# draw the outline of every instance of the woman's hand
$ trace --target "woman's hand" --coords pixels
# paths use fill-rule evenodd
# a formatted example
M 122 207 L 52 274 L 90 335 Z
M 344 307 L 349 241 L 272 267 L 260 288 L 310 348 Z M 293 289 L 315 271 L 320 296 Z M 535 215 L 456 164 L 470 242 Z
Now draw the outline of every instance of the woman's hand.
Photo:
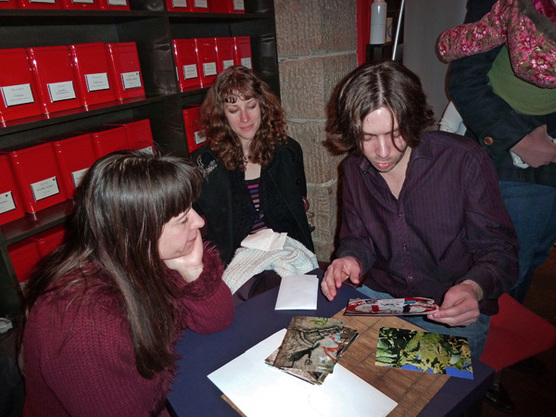
M 201 234 L 199 230 L 197 230 L 193 248 L 191 252 L 181 257 L 163 260 L 167 267 L 180 273 L 186 282 L 192 282 L 196 280 L 204 269 L 203 258 L 203 243 Z

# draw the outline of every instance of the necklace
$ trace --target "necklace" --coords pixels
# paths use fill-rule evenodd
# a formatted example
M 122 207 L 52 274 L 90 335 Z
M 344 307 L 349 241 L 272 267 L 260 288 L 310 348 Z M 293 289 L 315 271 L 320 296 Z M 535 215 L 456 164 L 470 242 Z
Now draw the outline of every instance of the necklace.
M 244 154 L 243 157 L 244 164 L 247 164 L 249 160 L 249 156 Z

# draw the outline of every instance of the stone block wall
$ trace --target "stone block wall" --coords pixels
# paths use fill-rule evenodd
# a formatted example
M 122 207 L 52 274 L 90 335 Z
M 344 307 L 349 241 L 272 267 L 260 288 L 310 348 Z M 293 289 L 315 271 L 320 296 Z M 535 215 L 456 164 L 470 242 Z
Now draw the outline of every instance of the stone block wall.
M 339 80 L 357 65 L 356 0 L 275 0 L 277 43 L 280 77 L 281 99 L 286 112 L 288 124 L 288 134 L 298 141 L 303 149 L 310 204 L 309 220 L 315 227 L 313 234 L 317 257 L 321 261 L 329 261 L 334 249 L 334 241 L 337 225 L 337 192 L 338 166 L 342 158 L 331 156 L 321 144 L 325 137 L 326 106 L 332 90 Z

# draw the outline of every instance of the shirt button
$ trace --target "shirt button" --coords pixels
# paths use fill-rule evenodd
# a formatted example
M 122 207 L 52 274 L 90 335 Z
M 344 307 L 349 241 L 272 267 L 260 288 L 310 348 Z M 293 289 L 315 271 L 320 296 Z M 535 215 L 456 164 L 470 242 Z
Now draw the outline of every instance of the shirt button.
M 407 251 L 408 248 L 407 245 L 404 244 L 402 247 L 404 251 Z
M 485 144 L 489 146 L 493 144 L 494 143 L 494 139 L 492 137 L 488 136 L 486 136 L 483 141 L 484 141 Z
M 398 217 L 401 218 L 403 216 L 403 212 L 399 211 L 401 212 L 398 212 Z
M 407 278 L 408 281 L 412 281 L 413 280 L 413 276 L 409 275 Z

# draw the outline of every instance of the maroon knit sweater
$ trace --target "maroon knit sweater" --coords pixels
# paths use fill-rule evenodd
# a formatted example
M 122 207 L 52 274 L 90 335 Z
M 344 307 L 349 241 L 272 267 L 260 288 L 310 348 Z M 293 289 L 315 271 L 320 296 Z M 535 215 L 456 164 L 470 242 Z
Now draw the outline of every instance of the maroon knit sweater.
M 57 292 L 48 293 L 40 297 L 31 310 L 25 327 L 23 343 L 26 395 L 23 416 L 119 417 L 128 416 L 169 416 L 163 404 L 176 368 L 169 368 L 155 375 L 153 379 L 145 379 L 137 371 L 128 324 L 118 295 L 105 289 L 91 289 L 86 291 L 83 303 L 66 303 L 78 291 L 84 291 L 84 286 L 61 295 Z M 170 271 L 170 278 L 178 283 L 182 293 L 178 306 L 180 327 L 187 328 L 200 333 L 208 333 L 222 330 L 230 325 L 233 315 L 233 306 L 230 289 L 221 280 L 223 269 L 217 252 L 205 247 L 203 272 L 197 280 L 187 284 L 176 272 Z

